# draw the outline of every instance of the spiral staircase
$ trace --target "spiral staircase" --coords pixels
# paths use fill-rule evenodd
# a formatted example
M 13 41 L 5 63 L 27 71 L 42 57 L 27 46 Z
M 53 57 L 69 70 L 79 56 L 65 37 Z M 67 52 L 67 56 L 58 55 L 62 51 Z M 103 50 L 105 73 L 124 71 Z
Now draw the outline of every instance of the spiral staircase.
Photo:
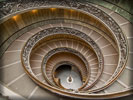
M 1 93 L 11 99 L 16 100 L 51 100 L 55 100 L 82 99 L 105 99 L 122 97 L 133 94 L 133 83 L 132 79 L 133 71 L 133 65 L 132 61 L 133 53 L 132 43 L 133 39 L 132 29 L 133 27 L 131 23 L 116 13 L 106 8 L 89 3 L 87 3 L 76 1 L 76 2 L 64 0 L 50 1 L 44 0 L 46 1 L 32 2 L 19 2 L 21 3 L 13 2 L 8 3 L 12 9 L 10 13 L 1 18 L 0 30 L 1 30 L 1 38 L 0 42 L 1 44 L 0 75 Z

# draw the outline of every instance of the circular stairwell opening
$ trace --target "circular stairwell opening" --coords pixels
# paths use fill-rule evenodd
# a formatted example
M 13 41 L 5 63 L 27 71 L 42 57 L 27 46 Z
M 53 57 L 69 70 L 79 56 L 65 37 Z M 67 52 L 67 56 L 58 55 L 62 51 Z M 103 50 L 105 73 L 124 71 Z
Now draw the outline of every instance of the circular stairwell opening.
M 60 86 L 66 89 L 71 89 L 75 90 L 79 88 L 83 85 L 81 75 L 78 69 L 78 68 L 75 67 L 71 65 L 67 64 L 64 64 L 60 65 L 56 68 L 55 73 L 54 75 L 56 76 L 53 76 L 59 80 L 58 82 L 58 86 L 60 83 Z

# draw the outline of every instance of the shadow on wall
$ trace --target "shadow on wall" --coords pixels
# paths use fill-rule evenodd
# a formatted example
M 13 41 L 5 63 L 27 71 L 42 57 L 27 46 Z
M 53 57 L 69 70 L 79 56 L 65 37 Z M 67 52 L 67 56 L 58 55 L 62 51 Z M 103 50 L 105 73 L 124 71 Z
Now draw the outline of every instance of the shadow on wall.
M 66 97 L 62 97 L 58 95 L 57 94 L 58 98 L 46 98 L 36 97 L 29 99 L 32 100 L 132 100 L 133 96 L 133 95 L 123 97 L 111 99 L 75 99 Z M 14 100 L 22 100 L 18 98 L 17 98 Z M 48 92 L 49 92 L 49 91 L 48 90 Z
M 132 56 L 128 59 L 130 59 L 129 63 L 130 61 L 129 66 L 130 67 L 133 69 L 133 28 L 133 22 L 131 25 L 131 28 L 129 29 L 130 33 L 131 38 L 132 37 L 130 41 L 129 43 L 128 41 L 129 45 L 129 52 L 131 52 L 130 56 Z M 132 3 L 130 3 L 129 2 L 129 6 L 132 6 L 132 7 L 130 7 L 129 11 L 132 13 L 132 17 L 130 17 L 130 20 L 133 20 L 133 8 L 132 10 L 133 7 L 133 2 L 132 0 L 130 0 L 130 2 L 132 1 Z M 132 87 L 133 88 L 133 70 L 132 71 L 130 78 L 130 82 L 131 81 L 130 83 L 132 84 L 130 84 Z M 127 100 L 131 100 L 131 97 L 133 100 L 133 94 L 132 95 L 127 98 Z M 133 92 L 133 91 L 132 89 L 132 94 Z M 128 1 L 129 1 L 129 0 L 128 0 Z
M 0 70 L 0 84 L 2 79 L 3 80 L 3 73 L 2 70 Z M 0 69 L 1 69 L 1 67 L 3 66 L 3 61 L 1 60 L 1 56 L 0 56 Z M 2 94 L 1 95 L 2 87 L 0 86 L 0 100 L 1 100 Z M 0 35 L 0 43 L 2 43 L 2 38 L 1 35 Z M 1 48 L 0 48 L 0 53 L 1 53 Z M 2 34 L 0 30 L 0 34 Z M 0 47 L 1 47 L 1 44 Z M 0 55 L 2 55 L 0 54 Z
M 132 48 L 132 52 L 131 50 L 132 54 L 132 59 L 129 60 L 132 60 L 131 62 L 132 64 L 131 63 L 133 69 L 133 39 L 132 37 L 131 44 L 130 45 Z M 132 8 L 130 8 L 130 12 L 132 12 L 132 18 L 129 19 L 132 20 L 133 20 L 133 0 L 131 4 L 129 3 L 131 7 L 132 5 Z M 131 84 L 133 88 L 133 72 L 130 80 L 132 81 L 132 84 Z M 133 22 L 132 24 L 132 28 L 130 30 L 132 34 L 132 36 L 133 38 Z M 133 97 L 132 96 L 132 98 L 133 98 Z

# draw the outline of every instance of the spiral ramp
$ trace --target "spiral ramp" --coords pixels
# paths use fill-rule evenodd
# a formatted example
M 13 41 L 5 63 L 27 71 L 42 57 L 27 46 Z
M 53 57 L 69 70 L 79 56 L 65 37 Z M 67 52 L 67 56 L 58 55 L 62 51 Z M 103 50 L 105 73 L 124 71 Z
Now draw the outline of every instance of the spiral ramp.
M 66 100 L 75 98 L 80 99 L 104 99 L 115 98 L 119 97 L 126 96 L 133 93 L 132 89 L 133 87 L 132 74 L 133 76 L 133 65 L 132 61 L 133 53 L 132 47 L 133 35 L 131 29 L 133 28 L 132 24 L 122 17 L 116 13 L 108 9 L 103 7 L 90 4 L 79 3 L 75 4 L 71 4 L 70 8 L 68 2 L 58 2 L 54 4 L 48 4 L 41 8 L 21 11 L 16 14 L 11 16 L 6 16 L 9 18 L 2 22 L 0 27 L 3 33 L 1 33 L 6 35 L 1 41 L 1 47 L 3 51 L 0 61 L 0 75 L 2 76 L 0 80 L 1 87 L 3 87 L 3 94 L 14 100 L 35 100 L 39 99 L 46 100 L 44 99 L 55 100 Z M 65 95 L 68 98 L 64 98 Z

